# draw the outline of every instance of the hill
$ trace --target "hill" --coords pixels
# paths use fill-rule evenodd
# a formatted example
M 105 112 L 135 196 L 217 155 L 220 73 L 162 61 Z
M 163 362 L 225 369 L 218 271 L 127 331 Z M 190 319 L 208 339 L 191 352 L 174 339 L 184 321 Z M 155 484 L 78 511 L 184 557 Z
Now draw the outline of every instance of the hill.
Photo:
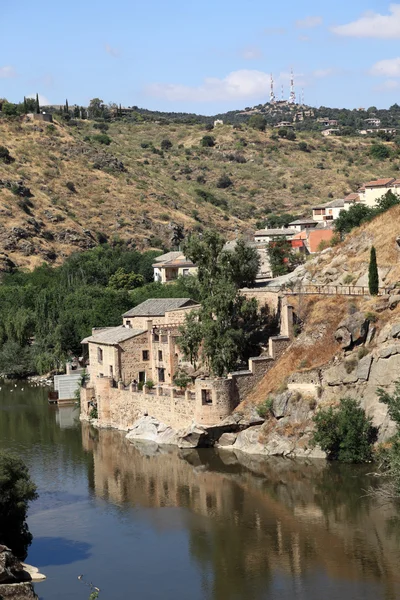
M 307 214 L 313 204 L 354 191 L 363 181 L 390 175 L 399 168 L 394 143 L 384 143 L 393 149 L 390 160 L 379 161 L 370 156 L 371 139 L 358 137 L 323 138 L 319 133 L 297 132 L 297 140 L 291 141 L 277 136 L 276 131 L 261 132 L 244 125 L 223 125 L 206 132 L 204 125 L 169 124 L 153 122 L 135 123 L 122 120 L 106 123 L 55 117 L 53 125 L 31 121 L 25 117 L 0 117 L 0 143 L 9 150 L 11 159 L 0 159 L 0 268 L 4 270 L 15 264 L 28 269 L 43 262 L 58 263 L 74 251 L 89 248 L 105 241 L 122 240 L 139 249 L 170 248 L 173 223 L 184 225 L 186 231 L 215 226 L 231 240 L 239 234 L 250 236 L 254 229 L 264 224 L 271 213 Z M 214 146 L 204 147 L 203 136 L 213 136 Z

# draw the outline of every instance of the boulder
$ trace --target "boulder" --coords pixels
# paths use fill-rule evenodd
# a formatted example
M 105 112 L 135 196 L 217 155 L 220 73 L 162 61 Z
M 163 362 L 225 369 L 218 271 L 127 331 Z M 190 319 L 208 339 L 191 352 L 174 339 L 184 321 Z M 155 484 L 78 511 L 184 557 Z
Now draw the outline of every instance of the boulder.
M 237 434 L 235 433 L 224 433 L 221 437 L 218 442 L 218 445 L 221 447 L 231 446 L 235 443 L 237 438 Z
M 203 427 L 193 424 L 189 427 L 179 431 L 177 435 L 177 444 L 179 448 L 191 448 L 206 447 L 210 445 L 210 439 L 207 431 Z
M 177 440 L 177 434 L 172 428 L 165 424 L 150 416 L 144 416 L 136 421 L 126 436 L 129 441 L 140 440 L 155 442 L 158 444 L 175 444 Z
M 272 412 L 275 418 L 279 419 L 285 416 L 289 401 L 292 395 L 290 391 L 286 391 L 276 396 L 273 401 L 272 408 Z
M 351 349 L 354 345 L 364 343 L 368 333 L 369 321 L 365 319 L 364 313 L 360 312 L 356 312 L 345 319 L 340 323 L 335 333 L 335 338 L 341 345 L 343 349 Z
M 379 357 L 385 359 L 390 357 L 396 354 L 400 354 L 400 344 L 392 344 L 394 345 L 387 346 L 379 350 Z
M 24 571 L 21 562 L 15 557 L 10 549 L 4 545 L 0 545 L 0 583 L 9 583 L 18 582 L 24 579 L 23 575 Z
M 400 336 L 400 323 L 392 326 L 390 333 L 391 337 L 394 338 L 399 338 Z
M 3 600 L 38 600 L 38 596 L 35 594 L 34 589 L 31 583 L 15 583 L 13 584 L 0 584 L 0 598 Z
M 369 383 L 375 386 L 388 386 L 398 380 L 400 369 L 400 354 L 395 354 L 385 358 L 379 358 L 378 360 L 374 360 L 371 367 L 369 379 Z M 375 391 L 375 397 L 376 395 L 376 389 Z
M 390 310 L 392 310 L 397 307 L 397 306 L 400 302 L 400 295 L 390 295 L 388 303 Z
M 372 355 L 367 355 L 360 360 L 357 366 L 357 370 L 356 372 L 358 381 L 359 380 L 367 381 L 369 377 L 371 367 L 373 359 Z

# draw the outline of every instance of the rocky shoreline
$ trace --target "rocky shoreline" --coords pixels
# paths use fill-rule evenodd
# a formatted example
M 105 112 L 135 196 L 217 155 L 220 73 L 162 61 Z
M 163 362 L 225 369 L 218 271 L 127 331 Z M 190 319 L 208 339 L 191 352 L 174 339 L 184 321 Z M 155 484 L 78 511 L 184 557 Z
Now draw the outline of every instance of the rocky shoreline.
M 45 580 L 45 576 L 39 573 L 38 569 L 29 565 L 24 564 L 17 559 L 9 548 L 0 544 L 0 598 L 6 600 L 36 600 L 38 597 L 34 590 L 32 582 Z

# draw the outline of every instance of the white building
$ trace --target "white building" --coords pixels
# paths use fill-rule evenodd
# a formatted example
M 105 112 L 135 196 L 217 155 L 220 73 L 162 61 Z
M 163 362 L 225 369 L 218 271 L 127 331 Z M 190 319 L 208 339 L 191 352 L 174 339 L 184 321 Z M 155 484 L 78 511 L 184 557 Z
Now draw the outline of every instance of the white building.
M 267 244 L 269 244 L 271 240 L 276 239 L 290 239 L 298 232 L 296 229 L 288 228 L 282 229 L 265 229 L 256 231 L 254 241 L 257 243 L 261 242 Z
M 175 281 L 180 276 L 185 276 L 197 273 L 197 268 L 190 260 L 186 258 L 182 252 L 178 251 L 176 252 L 170 252 L 160 256 L 155 259 L 155 263 L 152 265 L 154 270 L 154 281 L 163 283 L 164 284 Z
M 301 219 L 298 219 L 288 224 L 290 229 L 294 229 L 298 232 L 305 230 L 312 229 L 316 227 L 317 225 L 317 221 L 312 218 L 305 218 Z

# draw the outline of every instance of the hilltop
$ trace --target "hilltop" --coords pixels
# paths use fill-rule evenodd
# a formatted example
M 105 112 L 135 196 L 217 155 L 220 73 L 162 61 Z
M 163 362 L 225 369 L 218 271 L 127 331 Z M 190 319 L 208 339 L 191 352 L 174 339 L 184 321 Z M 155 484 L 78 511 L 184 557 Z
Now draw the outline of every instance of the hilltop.
M 372 138 L 347 136 L 325 138 L 318 132 L 296 132 L 297 139 L 292 141 L 278 136 L 276 130 L 259 131 L 244 124 L 219 126 L 210 131 L 202 124 L 114 121 L 103 123 L 86 120 L 66 120 L 54 114 L 54 124 L 33 122 L 24 117 L 0 117 L 0 144 L 8 149 L 12 159 L 0 160 L 0 247 L 1 269 L 10 268 L 12 262 L 19 267 L 30 268 L 44 261 L 57 264 L 74 251 L 90 248 L 100 243 L 122 240 L 139 249 L 170 248 L 173 224 L 182 224 L 186 231 L 216 227 L 231 240 L 241 233 L 250 238 L 254 229 L 264 225 L 270 214 L 289 213 L 299 216 L 308 214 L 313 204 L 346 195 L 367 180 L 392 175 L 399 167 L 396 146 L 391 142 L 380 142 L 392 150 L 390 160 L 380 160 L 370 157 Z M 212 136 L 214 146 L 204 146 L 203 136 Z

